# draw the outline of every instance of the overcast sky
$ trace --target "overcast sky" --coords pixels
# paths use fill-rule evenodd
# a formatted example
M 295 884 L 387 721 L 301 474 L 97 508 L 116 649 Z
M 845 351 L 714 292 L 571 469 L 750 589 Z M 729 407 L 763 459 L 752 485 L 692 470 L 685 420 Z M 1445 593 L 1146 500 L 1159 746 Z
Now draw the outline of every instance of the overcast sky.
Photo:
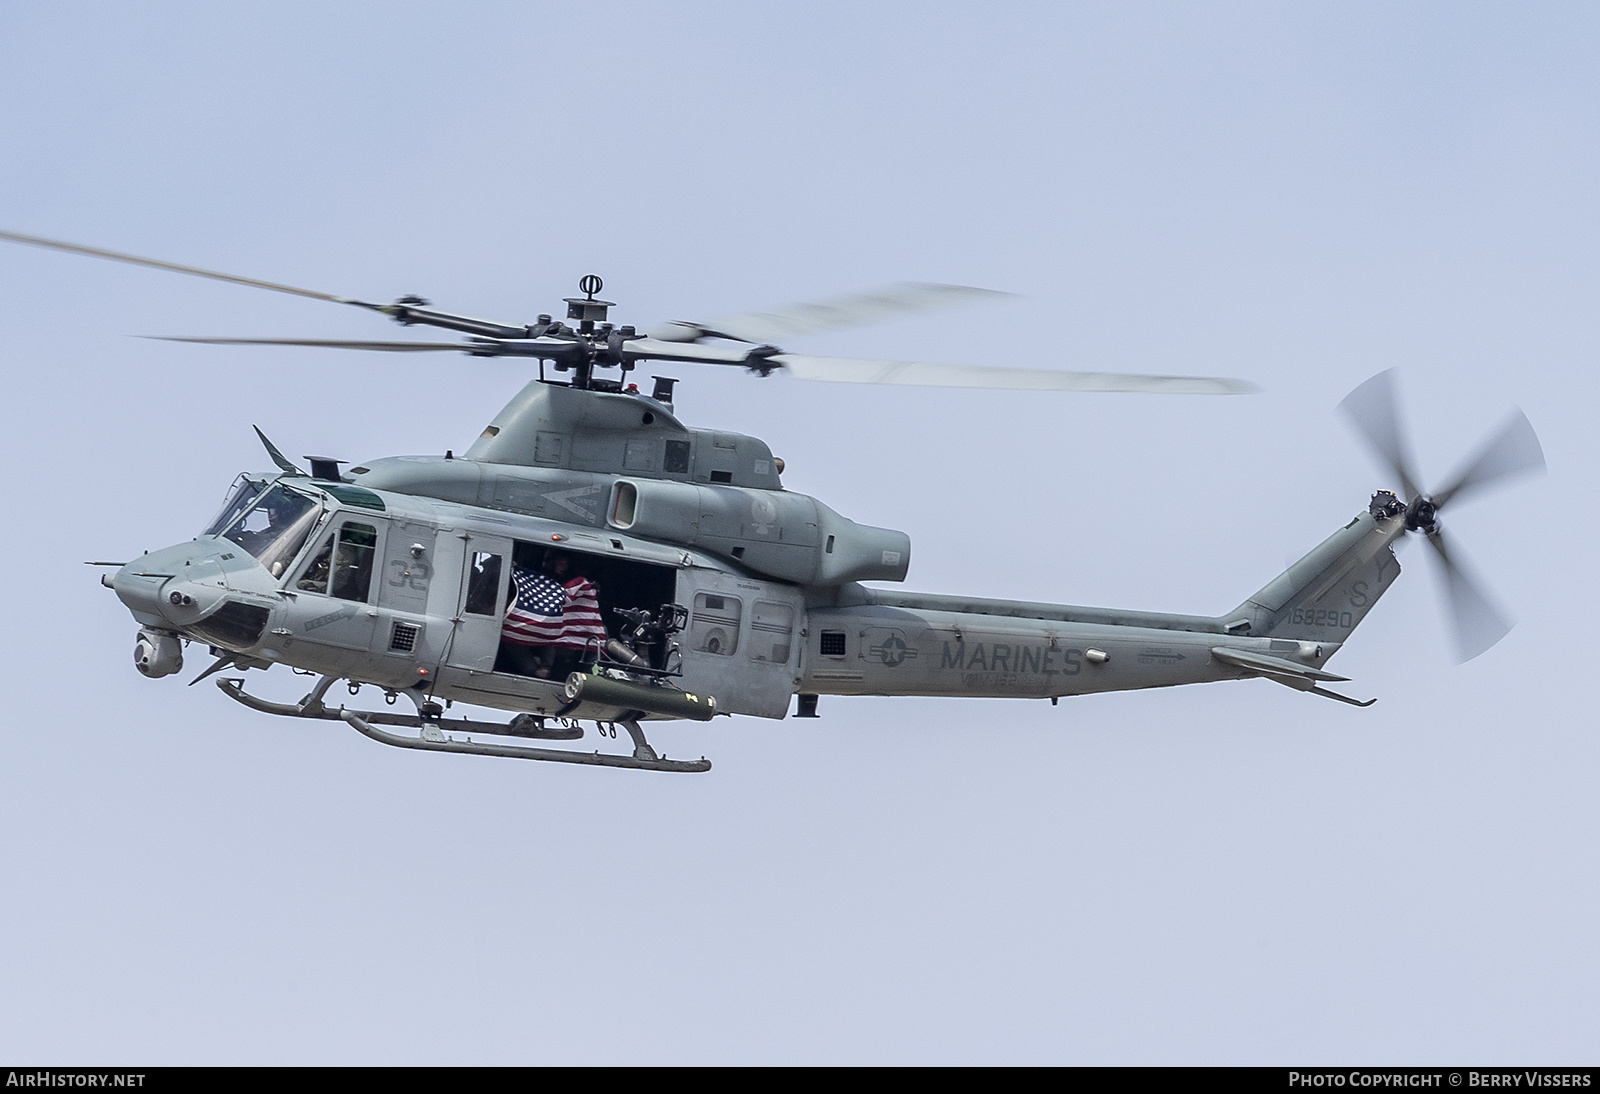
M 123 558 L 196 535 L 239 470 L 266 465 L 252 422 L 287 451 L 352 459 L 464 449 L 528 375 L 519 362 L 174 346 L 139 334 L 391 337 L 395 329 L 352 309 L 15 246 L 0 246 L 6 603 L 0 642 L 11 685 L 0 777 L 0 1057 L 65 1063 L 1006 1062 L 1029 1063 L 1574 1062 L 1600 1048 L 1595 507 L 1600 15 L 1592 5 L 1354 4 L 101 5 L 0 4 L 0 225 L 375 300 L 413 292 L 465 313 L 529 321 L 598 272 L 620 323 L 699 318 L 908 279 L 1004 288 L 1023 299 L 804 341 L 798 352 L 1244 377 L 1263 393 L 1232 399 L 916 391 L 808 384 L 684 366 L 677 407 L 685 421 L 761 435 L 788 464 L 785 485 L 913 538 L 910 589 L 1214 614 L 1225 612 L 1391 486 L 1334 412 L 1339 398 L 1372 373 L 1398 365 L 1424 477 L 1436 484 L 1517 403 L 1540 432 L 1551 470 L 1449 512 L 1451 534 L 1520 626 L 1489 654 L 1457 667 L 1422 551 L 1331 667 L 1378 705 L 1361 711 L 1257 681 L 1062 701 L 822 699 L 820 721 L 733 719 L 654 731 L 668 754 L 712 757 L 706 777 L 596 770 L 386 750 L 341 726 L 267 718 L 183 677 L 146 681 L 130 663 L 136 625 L 83 560 Z M 256 686 L 295 699 L 304 683 L 275 669 Z

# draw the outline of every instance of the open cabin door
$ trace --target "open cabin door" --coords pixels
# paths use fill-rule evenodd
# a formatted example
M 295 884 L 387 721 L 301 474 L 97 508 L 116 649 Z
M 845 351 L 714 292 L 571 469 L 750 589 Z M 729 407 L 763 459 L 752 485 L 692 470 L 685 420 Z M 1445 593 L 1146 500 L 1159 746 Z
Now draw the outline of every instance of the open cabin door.
M 448 665 L 474 672 L 487 673 L 493 671 L 499 646 L 512 557 L 512 540 L 498 536 L 463 533 L 465 547 L 452 640 L 445 660 Z

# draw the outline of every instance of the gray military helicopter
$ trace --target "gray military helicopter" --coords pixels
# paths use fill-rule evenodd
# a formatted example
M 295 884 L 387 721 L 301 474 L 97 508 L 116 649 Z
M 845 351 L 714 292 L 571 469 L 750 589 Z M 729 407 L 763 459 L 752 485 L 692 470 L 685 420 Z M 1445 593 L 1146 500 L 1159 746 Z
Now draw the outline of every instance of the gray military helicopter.
M 996 295 L 960 286 L 911 285 L 794 308 L 640 330 L 611 324 L 599 277 L 585 277 L 563 320 L 514 325 L 443 312 L 417 296 L 380 304 L 5 231 L 0 238 L 369 309 L 400 322 L 462 332 L 465 342 L 179 337 L 204 344 L 294 345 L 400 352 L 450 351 L 537 359 L 540 371 L 461 455 L 376 458 L 342 472 L 340 460 L 311 456 L 304 471 L 261 435 L 276 472 L 239 474 L 221 511 L 197 538 L 141 556 L 102 578 L 139 622 L 134 661 L 152 679 L 180 672 L 185 643 L 204 643 L 215 659 L 198 677 L 284 665 L 318 680 L 297 704 L 272 702 L 246 691 L 244 676 L 217 677 L 223 694 L 262 713 L 345 722 L 373 740 L 404 748 L 666 771 L 709 771 L 709 760 L 668 760 L 647 743 L 640 722 L 739 714 L 771 718 L 816 716 L 820 694 L 1046 698 L 1257 677 L 1357 706 L 1370 705 L 1324 687 L 1347 679 L 1323 668 L 1400 573 L 1392 546 L 1408 532 L 1422 535 L 1440 564 L 1462 660 L 1484 653 L 1511 626 L 1468 574 L 1437 520 L 1444 506 L 1493 482 L 1544 467 L 1541 446 L 1519 411 L 1444 488 L 1430 494 L 1418 485 L 1399 418 L 1392 371 L 1369 379 L 1340 404 L 1403 490 L 1376 492 L 1363 511 L 1231 612 L 1207 617 L 911 593 L 862 585 L 905 580 L 911 542 L 904 532 L 858 524 L 781 485 L 782 464 L 757 437 L 686 426 L 674 412 L 674 378 L 659 376 L 646 396 L 627 377 L 641 361 L 705 363 L 828 381 L 1048 390 L 1234 394 L 1250 388 L 1237 380 L 1066 372 L 813 357 L 782 352 L 779 339 Z M 512 741 L 579 739 L 586 722 L 613 740 L 620 726 L 634 743 L 631 755 L 536 747 Z M 409 699 L 413 711 L 355 710 L 328 701 L 337 682 Z M 445 715 L 454 702 L 515 712 L 506 724 Z

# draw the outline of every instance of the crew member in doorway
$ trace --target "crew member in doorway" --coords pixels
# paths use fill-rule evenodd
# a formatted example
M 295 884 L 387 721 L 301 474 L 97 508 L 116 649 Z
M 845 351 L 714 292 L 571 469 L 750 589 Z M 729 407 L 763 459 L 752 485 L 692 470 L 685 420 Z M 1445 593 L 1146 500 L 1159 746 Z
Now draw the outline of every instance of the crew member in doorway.
M 595 585 L 575 572 L 571 558 L 560 552 L 548 553 L 541 572 L 514 566 L 512 576 L 514 594 L 508 606 L 502 629 L 502 642 L 531 649 L 533 654 L 530 675 L 551 677 L 560 653 L 597 655 L 607 639 Z

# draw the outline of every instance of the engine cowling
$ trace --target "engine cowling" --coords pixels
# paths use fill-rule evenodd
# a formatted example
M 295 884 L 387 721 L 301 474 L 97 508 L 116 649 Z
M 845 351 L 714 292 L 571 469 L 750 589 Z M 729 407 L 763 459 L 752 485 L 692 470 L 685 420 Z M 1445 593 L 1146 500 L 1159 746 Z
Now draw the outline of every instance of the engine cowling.
M 730 559 L 762 575 L 803 584 L 834 585 L 863 580 L 904 581 L 909 564 L 910 538 L 904 532 L 857 524 L 811 497 L 790 492 L 703 485 L 647 479 L 624 479 L 614 482 L 607 511 L 608 526 L 648 538 L 695 547 Z

